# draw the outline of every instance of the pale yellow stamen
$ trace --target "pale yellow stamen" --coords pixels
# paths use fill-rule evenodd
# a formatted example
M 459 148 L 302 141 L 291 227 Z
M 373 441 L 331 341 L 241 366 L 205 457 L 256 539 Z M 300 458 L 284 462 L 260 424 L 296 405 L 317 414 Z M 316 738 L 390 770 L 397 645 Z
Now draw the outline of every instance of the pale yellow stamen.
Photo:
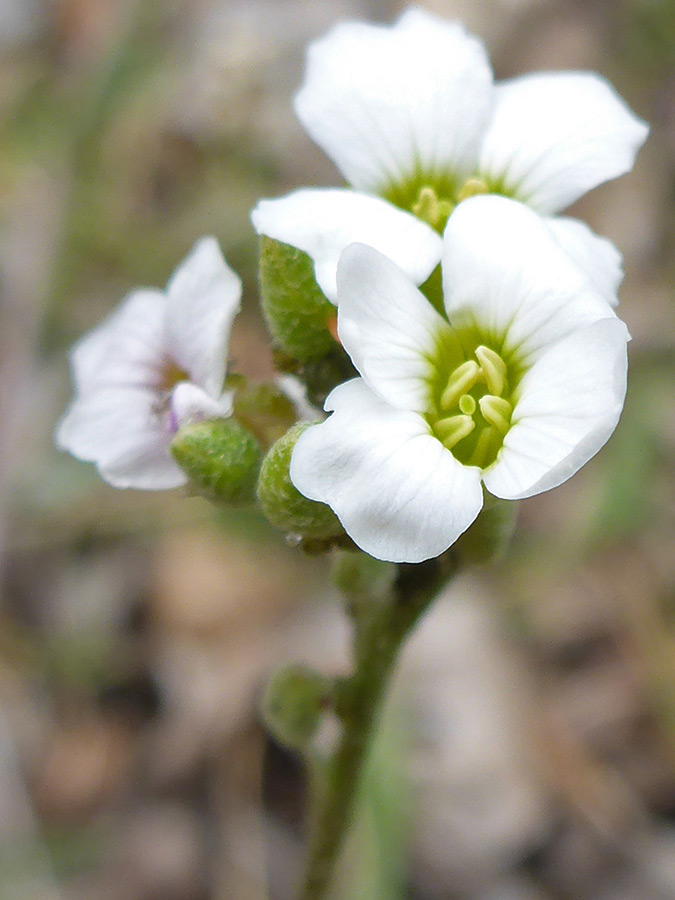
M 445 410 L 452 408 L 457 402 L 461 396 L 465 394 L 476 384 L 481 372 L 479 365 L 473 360 L 468 360 L 457 368 L 453 372 L 441 397 L 440 402 L 441 408 Z
M 450 450 L 458 443 L 470 434 L 475 427 L 475 423 L 470 415 L 456 415 L 438 421 L 435 425 L 435 430 L 445 447 Z
M 468 179 L 457 194 L 457 201 L 458 203 L 471 197 L 489 193 L 489 189 L 487 183 L 481 179 L 473 177 Z
M 488 426 L 481 431 L 468 463 L 469 465 L 473 465 L 482 468 L 484 467 L 494 443 L 498 437 L 498 432 L 494 427 Z
M 416 203 L 412 206 L 412 211 L 414 215 L 427 222 L 432 228 L 437 229 L 444 226 L 453 208 L 454 204 L 445 199 L 439 198 L 433 187 L 429 186 L 425 186 L 420 189 Z
M 483 371 L 487 384 L 490 393 L 498 396 L 502 394 L 506 383 L 507 375 L 507 369 L 506 365 L 500 356 L 494 351 L 484 345 L 480 345 L 475 349 L 475 354 Z
M 503 435 L 507 433 L 510 427 L 510 420 L 512 412 L 512 407 L 510 403 L 502 397 L 486 394 L 478 400 L 479 407 L 484 419 L 492 425 Z

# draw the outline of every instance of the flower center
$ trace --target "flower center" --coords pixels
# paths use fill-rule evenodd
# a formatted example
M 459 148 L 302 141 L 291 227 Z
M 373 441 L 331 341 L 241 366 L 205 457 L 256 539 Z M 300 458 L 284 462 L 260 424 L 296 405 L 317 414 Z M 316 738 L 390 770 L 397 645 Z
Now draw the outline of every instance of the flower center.
M 433 186 L 425 185 L 420 188 L 416 199 L 411 208 L 412 213 L 429 224 L 434 229 L 442 233 L 449 217 L 456 206 L 461 202 L 473 196 L 489 193 L 489 188 L 486 182 L 479 178 L 471 177 L 459 186 L 450 197 L 437 194 Z
M 178 383 L 189 380 L 189 374 L 175 363 L 172 359 L 166 358 L 161 368 L 157 388 L 157 399 L 154 404 L 153 412 L 164 424 L 165 429 L 174 436 L 180 427 L 171 403 L 172 391 Z
M 474 358 L 467 360 L 456 367 L 441 388 L 434 411 L 428 418 L 435 435 L 461 463 L 485 468 L 494 462 L 510 427 L 513 408 L 507 365 L 498 353 L 481 343 L 474 351 Z
M 507 193 L 501 185 L 476 175 L 461 181 L 450 173 L 426 173 L 419 171 L 410 178 L 398 183 L 393 182 L 383 187 L 380 192 L 383 197 L 396 206 L 410 212 L 427 223 L 441 234 L 449 217 L 456 206 L 464 200 L 479 194 L 494 193 Z
M 189 374 L 170 359 L 166 359 L 161 370 L 159 389 L 164 392 L 170 392 L 179 382 L 189 380 Z

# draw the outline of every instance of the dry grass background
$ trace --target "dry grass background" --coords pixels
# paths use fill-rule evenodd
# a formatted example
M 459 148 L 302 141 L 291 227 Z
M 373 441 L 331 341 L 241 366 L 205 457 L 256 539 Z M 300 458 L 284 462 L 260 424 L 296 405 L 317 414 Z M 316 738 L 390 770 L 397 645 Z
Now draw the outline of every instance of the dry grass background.
M 300 844 L 301 781 L 296 761 L 266 741 L 255 709 L 266 676 L 277 662 L 297 657 L 336 671 L 346 665 L 346 629 L 322 561 L 304 557 L 250 512 L 217 513 L 197 498 L 113 491 L 89 467 L 55 452 L 50 434 L 69 397 L 66 348 L 136 284 L 162 284 L 198 236 L 214 232 L 245 282 L 245 309 L 235 328 L 232 353 L 238 370 L 262 378 L 271 374 L 270 356 L 256 306 L 255 239 L 247 219 L 255 200 L 308 184 L 337 183 L 337 174 L 295 121 L 289 101 L 301 78 L 303 45 L 346 14 L 390 21 L 403 4 L 362 0 L 1 0 L 0 5 L 0 275 L 0 900 L 290 900 Z M 498 77 L 535 69 L 592 68 L 605 74 L 654 130 L 632 174 L 585 197 L 575 210 L 623 250 L 627 274 L 620 307 L 632 333 L 630 391 L 622 424 L 606 449 L 569 484 L 523 504 L 518 535 L 507 562 L 465 575 L 434 608 L 406 651 L 361 798 L 362 808 L 336 897 L 343 900 L 668 900 L 675 897 L 675 707 L 674 400 L 675 4 L 667 0 L 438 0 L 421 5 L 464 22 L 488 42 Z

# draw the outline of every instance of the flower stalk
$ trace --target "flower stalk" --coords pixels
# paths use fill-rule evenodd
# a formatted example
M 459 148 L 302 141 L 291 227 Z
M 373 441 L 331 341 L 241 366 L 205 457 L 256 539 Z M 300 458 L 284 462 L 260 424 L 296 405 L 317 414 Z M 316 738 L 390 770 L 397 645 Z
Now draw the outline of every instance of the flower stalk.
M 368 557 L 345 554 L 341 559 L 334 577 L 346 595 L 353 626 L 354 672 L 337 685 L 335 691 L 335 711 L 341 723 L 340 737 L 332 753 L 322 768 L 322 777 L 312 777 L 309 816 L 309 845 L 300 900 L 323 900 L 327 895 L 353 815 L 360 782 L 393 671 L 406 640 L 440 589 L 457 570 L 457 557 L 450 552 L 424 563 L 393 566 L 377 563 Z

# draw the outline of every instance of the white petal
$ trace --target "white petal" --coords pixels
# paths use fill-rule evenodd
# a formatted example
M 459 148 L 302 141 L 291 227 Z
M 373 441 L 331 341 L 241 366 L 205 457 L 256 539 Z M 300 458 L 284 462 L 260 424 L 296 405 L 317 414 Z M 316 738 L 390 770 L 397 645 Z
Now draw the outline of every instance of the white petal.
M 599 321 L 569 336 L 541 358 L 524 377 L 519 388 L 520 398 L 514 410 L 512 424 L 496 462 L 484 474 L 484 481 L 490 492 L 503 499 L 515 499 L 530 496 L 556 486 L 569 478 L 602 447 L 616 426 L 623 406 L 626 386 L 628 332 L 625 325 L 616 317 Z
M 432 228 L 414 216 L 399 209 L 382 199 L 346 189 L 302 189 L 277 200 L 261 200 L 250 216 L 257 232 L 298 248 L 308 254 L 314 261 L 316 279 L 322 291 L 332 303 L 337 303 L 336 272 L 340 254 L 350 244 L 356 242 L 367 244 L 389 257 L 417 284 L 423 283 L 440 261 L 443 241 Z
M 153 391 L 131 387 L 122 389 L 104 388 L 87 394 L 76 399 L 58 427 L 56 434 L 57 444 L 80 459 L 96 463 L 102 477 L 113 486 L 121 488 L 129 487 L 153 490 L 173 488 L 185 483 L 186 477 L 170 455 L 169 448 L 171 437 L 167 415 L 157 410 L 157 394 Z
M 185 381 L 177 384 L 172 390 L 170 400 L 171 422 L 173 430 L 177 430 L 181 426 L 210 419 L 224 418 L 230 415 L 232 411 L 233 393 L 228 391 L 216 399 L 197 385 Z
M 173 275 L 167 286 L 168 303 L 167 324 L 169 342 L 172 358 L 189 376 L 191 380 L 216 398 L 222 390 L 232 321 L 239 309 L 242 289 L 240 279 L 226 264 L 215 237 L 205 237 L 196 243 L 193 249 Z
M 587 277 L 565 252 L 541 218 L 523 204 L 499 196 L 482 196 L 467 200 L 460 204 L 449 219 L 444 238 L 443 280 L 445 305 L 452 325 L 478 326 L 484 338 L 492 338 L 498 351 L 502 348 L 507 355 L 512 354 L 523 364 L 530 365 L 549 346 L 580 326 L 613 315 L 611 307 L 594 289 Z
M 647 137 L 648 126 L 636 117 L 608 83 L 596 74 L 581 72 L 553 72 L 527 75 L 496 85 L 494 112 L 483 142 L 479 167 L 482 174 L 502 183 L 506 192 L 531 205 L 542 213 L 552 213 L 564 209 L 589 190 L 630 170 L 638 150 Z
M 162 293 L 154 290 L 141 289 L 133 292 L 98 326 L 79 340 L 72 349 L 71 360 L 76 391 L 81 394 L 103 387 L 127 386 L 152 387 L 161 381 L 163 363 L 166 355 L 164 328 L 166 300 Z
M 380 253 L 362 244 L 354 244 L 347 248 L 341 258 L 338 270 L 338 333 L 342 343 L 369 387 L 395 408 L 425 412 L 429 405 L 430 393 L 429 382 L 434 373 L 434 362 L 440 337 L 450 331 L 449 326 L 400 269 Z
M 448 548 L 475 519 L 483 503 L 479 469 L 462 466 L 430 433 L 424 420 L 414 413 L 392 409 L 372 393 L 360 378 L 335 388 L 326 405 L 336 410 L 326 422 L 308 429 L 302 434 L 293 452 L 290 473 L 293 483 L 306 496 L 329 504 L 357 545 L 376 558 L 398 562 L 418 562 L 438 555 Z
M 479 143 L 489 112 L 492 93 L 492 74 L 483 45 L 459 24 L 447 22 L 419 9 L 406 12 L 393 27 L 353 22 L 339 24 L 309 48 L 306 79 L 294 102 L 297 114 L 312 138 L 324 149 L 354 188 L 380 192 L 390 184 L 399 184 L 421 170 L 426 174 L 467 172 L 475 165 Z
M 546 220 L 549 227 L 566 252 L 588 277 L 596 291 L 612 306 L 616 306 L 618 302 L 617 292 L 624 276 L 621 253 L 609 239 L 596 235 L 586 224 L 576 219 L 564 217 L 551 217 Z

